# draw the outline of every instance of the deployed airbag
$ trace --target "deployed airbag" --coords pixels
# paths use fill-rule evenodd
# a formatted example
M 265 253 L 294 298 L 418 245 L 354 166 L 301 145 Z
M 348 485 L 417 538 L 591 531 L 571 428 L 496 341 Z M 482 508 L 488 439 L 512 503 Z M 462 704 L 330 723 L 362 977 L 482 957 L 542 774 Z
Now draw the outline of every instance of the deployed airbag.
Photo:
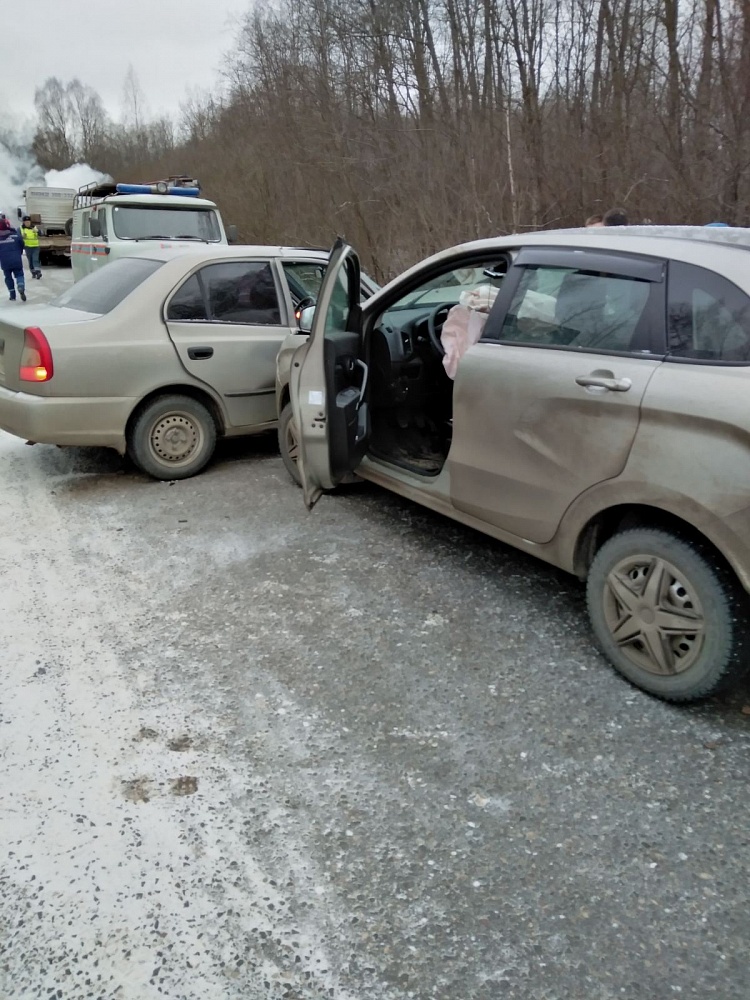
M 443 364 L 446 372 L 451 379 L 455 378 L 460 359 L 472 345 L 478 342 L 481 336 L 489 313 L 494 303 L 498 290 L 490 284 L 481 284 L 461 293 L 458 304 L 451 308 L 442 329 L 440 337 L 445 353 Z

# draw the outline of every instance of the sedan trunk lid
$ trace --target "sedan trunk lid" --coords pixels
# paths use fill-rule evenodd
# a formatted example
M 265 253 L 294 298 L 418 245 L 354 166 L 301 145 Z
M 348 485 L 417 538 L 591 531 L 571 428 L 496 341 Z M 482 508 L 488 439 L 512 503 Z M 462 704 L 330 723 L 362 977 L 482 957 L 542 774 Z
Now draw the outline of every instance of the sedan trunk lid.
M 20 380 L 19 373 L 25 338 L 24 331 L 30 327 L 40 328 L 45 334 L 54 329 L 64 337 L 64 327 L 69 324 L 98 319 L 98 315 L 71 309 L 46 306 L 30 309 L 20 306 L 16 308 L 0 310 L 0 386 L 12 390 L 48 395 L 50 383 L 34 383 Z

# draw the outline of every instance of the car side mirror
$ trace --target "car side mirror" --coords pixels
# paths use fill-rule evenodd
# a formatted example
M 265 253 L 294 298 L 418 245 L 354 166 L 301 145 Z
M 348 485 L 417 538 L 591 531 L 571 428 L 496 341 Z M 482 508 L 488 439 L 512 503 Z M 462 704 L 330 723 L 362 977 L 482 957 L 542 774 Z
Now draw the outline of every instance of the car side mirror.
M 236 225 L 230 225 L 226 227 L 227 239 L 229 244 L 237 244 L 239 240 L 238 235 L 238 231 Z
M 309 305 L 302 310 L 299 317 L 298 326 L 301 333 L 309 334 L 312 330 L 313 321 L 316 307 L 315 305 Z
M 99 220 L 91 217 L 89 219 L 89 226 L 90 232 L 93 237 L 97 239 L 101 237 L 101 226 Z

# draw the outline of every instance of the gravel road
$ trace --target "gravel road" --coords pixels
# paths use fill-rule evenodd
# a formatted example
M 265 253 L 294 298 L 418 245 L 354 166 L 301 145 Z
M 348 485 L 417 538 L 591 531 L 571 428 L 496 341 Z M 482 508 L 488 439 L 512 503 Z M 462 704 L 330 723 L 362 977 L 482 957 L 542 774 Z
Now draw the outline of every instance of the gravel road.
M 3 781 L 0 820 L 0 998 L 79 1000 L 318 1000 L 667 1000 L 746 1000 L 748 993 L 748 789 L 750 724 L 748 689 L 694 708 L 671 708 L 631 688 L 612 672 L 591 646 L 581 585 L 559 572 L 366 484 L 326 498 L 308 515 L 268 436 L 224 447 L 205 475 L 167 485 L 145 479 L 112 452 L 33 446 L 0 433 L 0 753 Z M 49 269 L 30 295 L 45 298 L 70 275 Z

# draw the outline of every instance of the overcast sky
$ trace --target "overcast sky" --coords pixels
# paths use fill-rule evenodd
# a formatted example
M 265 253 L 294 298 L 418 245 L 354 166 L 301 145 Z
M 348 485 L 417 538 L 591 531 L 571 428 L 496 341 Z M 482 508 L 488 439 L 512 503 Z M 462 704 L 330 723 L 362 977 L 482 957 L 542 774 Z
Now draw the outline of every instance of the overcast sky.
M 0 61 L 0 110 L 7 110 L 19 125 L 34 117 L 34 90 L 52 75 L 66 82 L 76 77 L 98 91 L 113 118 L 121 115 L 123 83 L 131 63 L 145 96 L 148 113 L 177 112 L 179 104 L 191 91 L 212 88 L 217 79 L 224 55 L 234 44 L 237 18 L 251 7 L 253 0 L 33 0 L 30 5 L 6 0 L 0 5 L 14 23 L 12 28 L 5 17 L 3 51 Z

